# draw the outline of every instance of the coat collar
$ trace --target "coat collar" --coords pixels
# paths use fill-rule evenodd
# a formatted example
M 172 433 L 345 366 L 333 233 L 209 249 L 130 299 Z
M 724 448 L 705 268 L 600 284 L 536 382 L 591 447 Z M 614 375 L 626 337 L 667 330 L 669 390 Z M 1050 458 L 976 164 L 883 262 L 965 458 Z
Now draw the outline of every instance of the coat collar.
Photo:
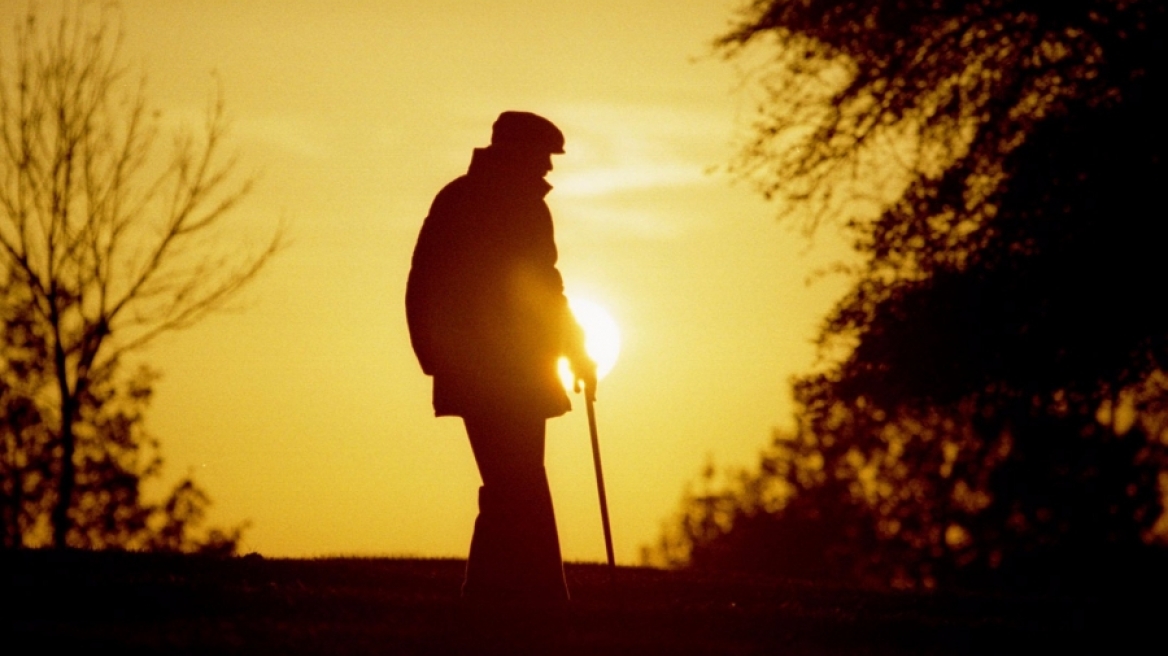
M 542 198 L 554 188 L 544 178 L 521 174 L 508 158 L 501 156 L 499 152 L 490 148 L 476 148 L 473 153 L 472 158 L 468 171 L 468 176 L 473 179 L 480 179 L 494 183 L 507 185 L 520 190 L 527 191 Z

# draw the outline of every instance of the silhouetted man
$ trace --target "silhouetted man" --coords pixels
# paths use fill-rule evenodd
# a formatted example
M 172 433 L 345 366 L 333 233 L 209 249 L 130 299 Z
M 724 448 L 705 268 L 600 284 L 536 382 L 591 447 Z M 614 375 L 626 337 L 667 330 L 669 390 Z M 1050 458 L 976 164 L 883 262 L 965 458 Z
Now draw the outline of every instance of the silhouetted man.
M 527 112 L 503 112 L 493 125 L 491 145 L 475 150 L 468 173 L 444 187 L 433 202 L 415 247 L 406 296 L 407 315 L 412 343 L 424 372 L 433 377 L 433 404 L 436 416 L 462 416 L 483 484 L 462 593 L 469 598 L 555 600 L 567 598 L 555 518 L 543 460 L 546 419 L 564 414 L 571 406 L 556 372 L 559 356 L 568 356 L 578 380 L 590 391 L 596 386 L 595 366 L 583 351 L 583 335 L 568 309 L 557 261 L 552 219 L 544 198 L 552 187 L 543 178 L 552 168 L 551 155 L 563 153 L 564 136 L 549 120 Z

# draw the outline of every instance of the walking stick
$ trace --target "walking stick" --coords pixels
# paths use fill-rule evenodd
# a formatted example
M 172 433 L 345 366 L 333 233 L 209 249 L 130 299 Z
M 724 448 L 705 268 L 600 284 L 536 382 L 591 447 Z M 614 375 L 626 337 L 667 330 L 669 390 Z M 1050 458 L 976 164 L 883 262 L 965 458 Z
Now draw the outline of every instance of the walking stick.
M 594 391 L 586 389 L 585 394 L 587 412 L 589 424 L 593 456 L 605 542 L 610 579 L 614 576 L 615 568 L 615 562 L 612 537 L 603 476 L 597 431 L 597 427 L 594 408 Z

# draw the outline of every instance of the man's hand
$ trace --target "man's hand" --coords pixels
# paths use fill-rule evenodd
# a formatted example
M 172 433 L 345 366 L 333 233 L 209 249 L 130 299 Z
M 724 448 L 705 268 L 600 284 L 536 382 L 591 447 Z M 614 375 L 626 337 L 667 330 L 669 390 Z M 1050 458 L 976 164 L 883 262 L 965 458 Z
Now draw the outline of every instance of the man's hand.
M 595 400 L 595 396 L 597 384 L 597 368 L 595 362 L 585 355 L 570 359 L 571 368 L 575 379 L 574 388 L 575 392 L 580 392 L 582 386 L 587 400 Z

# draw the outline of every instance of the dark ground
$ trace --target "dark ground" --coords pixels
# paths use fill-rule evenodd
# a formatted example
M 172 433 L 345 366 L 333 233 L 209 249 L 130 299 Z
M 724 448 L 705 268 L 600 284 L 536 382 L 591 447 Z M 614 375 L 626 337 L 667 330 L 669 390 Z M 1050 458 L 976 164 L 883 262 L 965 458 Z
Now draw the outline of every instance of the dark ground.
M 49 653 L 174 654 L 727 654 L 867 654 L 1164 653 L 1160 628 L 1168 623 L 1163 595 L 1143 599 L 1122 595 L 1087 597 L 1002 596 L 982 594 L 929 594 L 868 591 L 754 577 L 716 576 L 623 567 L 611 587 L 603 566 L 568 564 L 567 573 L 574 600 L 565 608 L 483 608 L 467 605 L 457 597 L 464 562 L 456 560 L 357 559 L 273 560 L 252 556 L 228 559 L 120 553 L 0 551 L 1 654 Z M 1154 637 L 1159 644 L 1139 646 L 1138 636 Z

